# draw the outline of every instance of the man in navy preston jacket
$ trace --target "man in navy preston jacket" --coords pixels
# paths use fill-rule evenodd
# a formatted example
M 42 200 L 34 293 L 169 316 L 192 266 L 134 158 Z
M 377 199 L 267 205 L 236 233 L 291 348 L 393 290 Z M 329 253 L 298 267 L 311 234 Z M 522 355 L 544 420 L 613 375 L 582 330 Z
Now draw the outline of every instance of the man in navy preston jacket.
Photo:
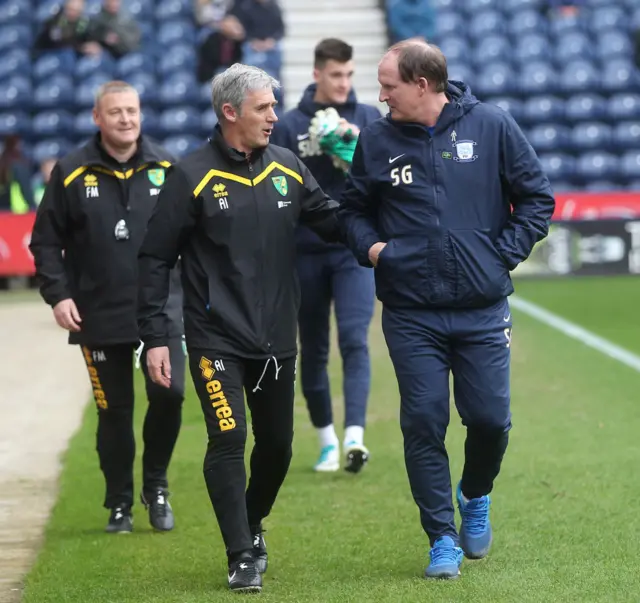
M 336 471 L 339 467 L 339 443 L 333 423 L 328 372 L 330 308 L 333 299 L 335 307 L 339 346 L 343 364 L 345 418 L 344 453 L 346 461 L 345 470 L 358 473 L 369 457 L 363 441 L 366 410 L 370 385 L 370 364 L 367 339 L 375 301 L 374 283 L 371 271 L 359 266 L 350 250 L 343 245 L 326 243 L 308 228 L 300 226 L 297 239 L 298 269 L 302 293 L 299 319 L 301 350 L 301 371 L 302 387 L 312 422 L 319 434 L 321 453 L 315 467 L 316 471 Z M 310 124 L 317 111 L 334 107 L 355 133 L 382 116 L 375 107 L 358 103 L 351 82 L 353 72 L 352 47 L 342 40 L 329 38 L 319 42 L 315 49 L 314 74 L 315 83 L 308 86 L 298 106 L 281 117 L 271 138 L 272 143 L 291 149 L 303 160 L 326 193 L 337 200 L 345 183 L 345 173 L 333 164 L 331 157 L 322 151 L 317 141 L 309 135 Z
M 549 183 L 535 153 L 511 116 L 497 107 L 479 102 L 463 82 L 448 81 L 446 61 L 439 48 L 414 39 L 393 45 L 379 64 L 380 101 L 388 103 L 390 114 L 361 131 L 338 214 L 351 246 L 362 266 L 375 266 L 376 292 L 383 305 L 382 326 L 399 385 L 406 466 L 412 492 L 431 546 L 427 577 L 456 578 L 463 556 L 480 559 L 488 553 L 492 538 L 489 516 L 490 493 L 501 466 L 511 425 L 509 372 L 512 321 L 507 297 L 514 291 L 509 272 L 529 256 L 535 244 L 546 236 L 555 205 Z M 467 430 L 464 467 L 456 498 L 462 520 L 459 535 L 456 529 L 445 435 L 449 420 L 449 372 L 453 372 L 454 402 Z

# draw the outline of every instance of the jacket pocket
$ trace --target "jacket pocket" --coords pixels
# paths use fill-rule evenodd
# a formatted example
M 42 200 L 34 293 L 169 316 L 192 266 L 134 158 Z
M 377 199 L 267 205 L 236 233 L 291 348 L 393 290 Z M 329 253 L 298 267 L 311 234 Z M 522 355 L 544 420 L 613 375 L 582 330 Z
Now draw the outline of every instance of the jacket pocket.
M 478 305 L 495 301 L 512 293 L 513 289 L 508 268 L 486 232 L 481 230 L 450 230 L 449 237 L 455 259 L 456 301 L 462 305 Z

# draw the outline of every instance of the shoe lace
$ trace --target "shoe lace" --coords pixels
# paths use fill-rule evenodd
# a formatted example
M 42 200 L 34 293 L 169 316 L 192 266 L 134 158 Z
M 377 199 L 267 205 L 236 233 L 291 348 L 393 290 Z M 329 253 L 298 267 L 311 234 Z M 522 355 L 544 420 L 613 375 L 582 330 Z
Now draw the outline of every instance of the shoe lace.
M 457 552 L 455 547 L 444 545 L 437 545 L 432 548 L 430 552 L 431 562 L 435 565 L 445 564 L 450 563 L 457 563 Z
M 161 491 L 156 494 L 155 501 L 155 508 L 154 510 L 156 514 L 163 517 L 167 515 L 166 495 Z
M 478 535 L 483 533 L 487 530 L 488 519 L 489 501 L 488 497 L 483 497 L 478 499 L 474 499 L 468 502 L 464 511 L 464 519 L 465 529 L 469 535 Z

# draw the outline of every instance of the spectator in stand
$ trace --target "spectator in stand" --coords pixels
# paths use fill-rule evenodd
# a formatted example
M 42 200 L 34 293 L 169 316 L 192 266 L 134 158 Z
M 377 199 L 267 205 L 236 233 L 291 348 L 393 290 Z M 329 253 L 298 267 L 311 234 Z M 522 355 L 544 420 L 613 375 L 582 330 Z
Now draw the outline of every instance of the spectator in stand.
M 96 41 L 116 58 L 120 57 L 137 49 L 140 43 L 141 34 L 139 26 L 133 18 L 121 9 L 121 0 L 104 0 L 100 13 L 89 21 L 90 37 Z
M 391 44 L 410 38 L 422 37 L 428 42 L 436 32 L 436 12 L 430 0 L 389 0 L 387 7 L 387 15 L 389 35 Z
M 581 7 L 585 4 L 584 0 L 547 0 L 545 9 L 549 18 L 559 18 L 572 17 L 577 15 Z
M 29 163 L 22 154 L 20 138 L 16 135 L 9 135 L 4 140 L 4 147 L 0 156 L 0 211 L 8 211 L 18 214 L 24 214 L 35 208 L 32 191 L 30 185 L 30 168 Z
M 66 0 L 57 13 L 45 22 L 34 43 L 34 50 L 38 53 L 53 51 L 64 51 L 68 50 L 80 54 L 98 54 L 102 51 L 100 45 L 91 38 L 89 27 L 89 18 L 83 15 L 85 0 Z
M 50 157 L 45 159 L 40 163 L 38 172 L 34 176 L 32 179 L 32 185 L 34 201 L 36 206 L 39 205 L 43 197 L 45 189 L 50 180 L 51 174 L 57 162 L 57 158 L 53 157 Z
M 199 57 L 197 75 L 199 81 L 204 82 L 212 79 L 216 72 L 242 60 L 242 41 L 245 35 L 243 27 L 236 18 L 227 14 L 233 4 L 233 0 L 195 0 L 194 7 L 194 14 L 196 22 L 204 31 L 201 35 L 202 42 L 198 48 Z
M 275 77 L 279 77 L 281 62 L 281 54 L 279 44 L 285 33 L 285 28 L 281 10 L 277 0 L 237 0 L 229 14 L 237 19 L 244 31 L 242 52 L 244 63 L 256 66 L 266 71 Z

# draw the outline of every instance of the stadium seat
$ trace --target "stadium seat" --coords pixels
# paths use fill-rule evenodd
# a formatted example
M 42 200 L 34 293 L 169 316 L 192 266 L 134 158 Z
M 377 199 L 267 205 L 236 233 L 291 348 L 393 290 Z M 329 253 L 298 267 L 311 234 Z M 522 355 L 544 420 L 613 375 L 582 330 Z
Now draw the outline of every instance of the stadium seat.
M 633 192 L 640 192 L 640 179 L 636 179 L 638 180 L 631 180 L 628 184 L 626 188 L 626 190 Z
M 156 4 L 155 15 L 157 21 L 172 21 L 177 19 L 188 18 L 192 17 L 192 4 L 190 0 L 161 0 Z
M 29 0 L 5 0 L 0 3 L 0 23 L 7 25 L 30 25 L 31 21 L 31 13 L 32 9 Z
M 593 58 L 593 42 L 586 33 L 572 31 L 560 37 L 555 47 L 553 54 L 556 65 L 561 68 L 571 61 L 578 60 L 585 60 Z
M 640 123 L 637 121 L 629 121 L 625 122 L 619 123 L 615 126 L 613 133 L 613 142 L 617 149 L 624 150 L 640 149 Z
M 497 105 L 503 110 L 508 112 L 518 122 L 523 121 L 523 103 L 519 99 L 512 97 L 505 96 L 503 97 L 492 97 L 487 100 L 488 103 Z
M 452 81 L 461 81 L 471 87 L 473 92 L 476 81 L 473 78 L 473 71 L 466 63 L 455 63 L 448 66 L 449 79 Z
M 613 121 L 616 122 L 628 119 L 640 119 L 640 94 L 632 93 L 620 93 L 611 96 L 607 104 L 608 118 Z
M 598 151 L 592 151 L 580 155 L 577 160 L 575 177 L 584 183 L 597 179 L 615 179 L 619 171 L 619 160 L 617 156 L 610 153 Z
M 212 105 L 211 86 L 211 82 L 206 82 L 200 85 L 198 93 L 198 105 L 204 108 L 210 108 Z
M 525 96 L 541 94 L 555 94 L 558 88 L 558 74 L 548 62 L 536 61 L 522 65 L 519 75 L 518 82 L 520 93 Z
M 496 10 L 500 8 L 500 0 L 463 0 L 462 4 L 465 12 L 469 15 L 489 10 Z
M 544 36 L 536 34 L 529 34 L 515 40 L 515 48 L 511 49 L 511 44 L 509 44 L 509 50 L 506 50 L 507 54 L 513 52 L 513 56 L 517 63 L 521 64 L 528 64 L 532 62 L 543 62 L 551 60 L 551 48 L 548 39 Z
M 611 191 L 622 190 L 623 186 L 618 183 L 613 182 L 609 180 L 594 180 L 586 183 L 583 189 L 589 192 L 606 192 Z
M 99 86 L 111 79 L 109 75 L 102 73 L 96 73 L 86 80 L 81 82 L 76 86 L 73 101 L 75 105 L 78 109 L 93 107 L 95 100 L 95 94 Z
M 501 9 L 508 13 L 514 14 L 528 9 L 539 10 L 543 7 L 544 0 L 502 0 L 500 3 Z
M 599 35 L 597 41 L 595 54 L 604 66 L 609 61 L 616 58 L 626 58 L 632 56 L 634 49 L 629 36 L 620 31 L 613 30 L 611 31 L 606 31 Z
M 636 180 L 640 179 L 640 150 L 633 150 L 623 153 L 620 163 L 620 177 L 626 180 Z
M 162 144 L 171 154 L 179 158 L 203 145 L 206 140 L 193 136 L 174 136 L 164 139 Z
M 432 0 L 432 4 L 434 9 L 438 12 L 438 17 L 439 19 L 441 12 L 443 15 L 446 10 L 453 10 L 454 6 L 458 6 L 459 0 Z
M 69 104 L 73 101 L 74 90 L 73 81 L 70 76 L 58 74 L 40 82 L 34 90 L 33 99 L 33 105 L 37 110 L 55 109 L 59 107 L 63 107 L 69 108 Z
M 31 72 L 31 62 L 28 51 L 24 49 L 15 48 L 0 55 L 0 81 L 15 75 L 29 76 Z
M 476 68 L 480 69 L 485 65 L 489 63 L 500 62 L 507 60 L 512 51 L 512 46 L 508 38 L 502 36 L 490 35 L 481 39 L 473 49 L 468 58 L 475 63 Z M 464 43 L 464 53 L 460 53 L 462 59 L 465 61 L 470 49 L 468 43 Z
M 63 138 L 55 138 L 43 140 L 34 145 L 32 152 L 32 158 L 34 162 L 38 164 L 47 159 L 52 158 L 60 157 L 70 152 L 74 146 L 71 142 Z
M 166 47 L 176 44 L 183 43 L 191 43 L 191 48 L 193 45 L 192 41 L 195 36 L 195 28 L 191 21 L 184 19 L 176 19 L 170 21 L 160 22 L 158 30 L 156 34 L 156 40 L 161 46 Z
M 169 137 L 177 134 L 198 135 L 201 133 L 201 113 L 190 107 L 181 106 L 164 110 L 159 117 L 159 124 L 165 136 Z
M 510 19 L 507 26 L 508 33 L 513 39 L 517 39 L 523 36 L 531 33 L 542 34 L 546 34 L 548 22 L 538 10 L 528 9 L 515 13 Z
M 97 127 L 94 122 L 93 117 L 92 109 L 83 109 L 76 114 L 73 126 L 73 132 L 76 139 L 81 140 L 90 137 L 97 131 Z
M 523 120 L 530 124 L 543 123 L 549 123 L 559 121 L 564 118 L 564 105 L 563 100 L 555 96 L 547 95 L 540 95 L 528 99 L 524 102 L 523 109 Z
M 603 6 L 594 9 L 589 18 L 589 26 L 592 32 L 596 33 L 609 29 L 626 29 L 628 25 L 628 14 L 622 7 L 616 6 Z
M 612 131 L 610 126 L 601 122 L 591 121 L 576 124 L 573 128 L 571 134 L 571 144 L 574 150 L 578 152 L 585 151 L 590 149 L 606 151 L 611 149 L 612 143 Z
M 192 73 L 186 72 L 177 72 L 164 79 L 159 88 L 158 93 L 158 98 L 161 103 L 167 106 L 176 106 L 197 103 L 199 95 L 199 91 L 195 77 Z
M 510 65 L 500 62 L 488 64 L 475 78 L 475 89 L 479 94 L 487 96 L 502 96 L 512 94 L 516 88 L 516 76 Z
M 620 59 L 616 59 L 609 62 L 601 74 L 602 84 L 602 89 L 610 93 L 625 92 L 634 92 L 638 91 L 639 85 L 639 80 L 637 68 L 631 60 Z
M 22 76 L 15 75 L 3 81 L 0 86 L 0 110 L 9 109 L 24 110 L 30 108 L 32 104 L 32 87 L 29 79 Z
M 36 83 L 57 74 L 68 74 L 73 72 L 75 68 L 76 58 L 74 51 L 54 51 L 47 53 L 36 59 L 33 65 L 32 74 Z
M 565 104 L 565 120 L 572 122 L 577 122 L 587 120 L 596 120 L 603 119 L 606 113 L 608 104 L 604 97 L 594 94 L 577 94 L 568 98 Z
M 138 92 L 143 109 L 150 105 L 155 105 L 157 102 L 157 82 L 155 77 L 152 73 L 146 72 L 139 72 L 128 75 L 127 80 Z
M 478 41 L 487 36 L 493 34 L 506 34 L 505 20 L 501 13 L 497 11 L 485 11 L 472 15 L 466 29 L 469 35 L 472 40 Z
M 527 134 L 527 138 L 531 144 L 538 153 L 547 152 L 562 152 L 568 150 L 570 137 L 569 129 L 566 126 L 554 124 L 539 124 L 530 129 Z
M 195 51 L 192 45 L 181 44 L 177 44 L 168 49 L 159 59 L 157 63 L 157 68 L 158 74 L 165 76 L 169 76 L 174 73 L 195 73 L 195 68 L 197 59 Z
M 568 180 L 572 178 L 575 172 L 576 162 L 574 158 L 570 155 L 562 153 L 540 153 L 539 158 L 544 170 L 551 181 Z
M 211 108 L 203 111 L 201 121 L 201 130 L 204 137 L 208 137 L 212 135 L 215 126 L 218 122 L 217 116 L 215 114 L 214 110 Z
M 442 12 L 437 14 L 437 20 L 436 24 L 438 35 L 443 42 L 449 34 L 450 35 L 458 36 L 465 33 L 466 29 L 465 24 L 465 20 L 461 14 L 457 12 Z
M 572 15 L 557 19 L 551 19 L 549 22 L 548 31 L 550 36 L 558 41 L 564 36 L 572 32 L 586 32 L 588 29 L 585 19 L 579 15 Z
M 0 52 L 16 48 L 21 49 L 31 48 L 33 37 L 31 25 L 7 25 L 3 24 L 0 28 Z
M 0 113 L 0 138 L 12 134 L 17 134 L 23 137 L 29 137 L 31 134 L 31 124 L 32 120 L 28 114 L 20 110 L 10 111 Z
M 102 5 L 102 0 L 85 0 L 85 14 L 91 17 L 95 16 L 101 11 Z
M 149 55 L 139 52 L 134 52 L 125 55 L 118 60 L 115 69 L 115 74 L 120 78 L 126 79 L 135 72 L 143 72 L 154 73 L 155 68 L 155 64 L 153 60 Z
M 59 9 L 61 4 L 60 0 L 39 0 L 35 9 L 35 24 L 38 24 L 38 30 L 42 23 L 54 15 Z
M 471 49 L 467 40 L 463 38 L 452 36 L 448 36 L 438 45 L 445 56 L 448 63 L 465 62 L 469 61 L 471 58 Z
M 62 136 L 67 136 L 73 129 L 74 118 L 69 112 L 62 110 L 47 110 L 34 115 L 32 127 L 34 136 L 40 139 L 51 138 Z
M 580 92 L 600 92 L 602 74 L 591 62 L 584 60 L 575 60 L 566 63 L 560 74 L 559 87 L 559 91 L 566 95 L 571 95 Z
M 160 126 L 158 115 L 153 109 L 143 107 L 141 124 L 142 130 L 145 134 L 155 139 L 159 139 L 165 136 L 164 135 Z
M 127 0 L 126 5 L 126 10 L 139 24 L 153 19 L 154 8 L 154 4 L 153 0 Z
M 104 52 L 96 56 L 83 56 L 79 58 L 75 66 L 74 72 L 76 81 L 83 81 L 92 76 L 101 73 L 107 76 L 111 79 L 115 72 L 115 62 L 109 53 Z

